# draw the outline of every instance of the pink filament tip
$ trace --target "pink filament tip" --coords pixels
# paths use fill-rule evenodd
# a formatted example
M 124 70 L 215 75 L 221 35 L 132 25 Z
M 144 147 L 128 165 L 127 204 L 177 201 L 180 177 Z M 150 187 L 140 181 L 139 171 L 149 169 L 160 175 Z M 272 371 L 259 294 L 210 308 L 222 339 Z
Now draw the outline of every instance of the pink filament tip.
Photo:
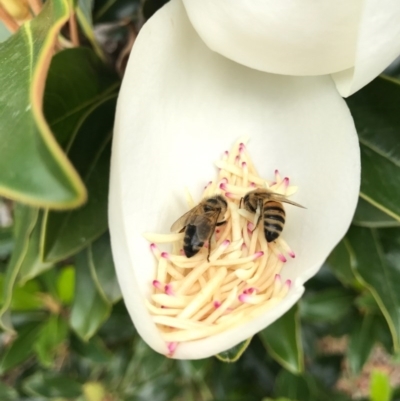
M 275 281 L 279 281 L 280 283 L 281 279 L 281 275 L 280 274 L 276 274 L 275 277 Z
M 165 285 L 164 289 L 166 294 L 172 296 L 174 296 L 175 295 L 172 289 L 172 286 L 170 284 L 166 284 L 168 285 Z
M 245 144 L 241 142 L 239 145 L 239 147 L 240 147 L 244 148 L 245 146 Z
M 250 295 L 257 291 L 254 287 L 251 287 L 243 291 L 244 294 L 248 294 Z
M 242 162 L 242 168 L 247 168 L 247 163 L 246 162 Z
M 171 343 L 167 343 L 167 345 L 170 355 L 172 355 L 176 349 L 178 344 L 177 342 L 169 342 Z
M 289 254 L 290 257 L 295 258 L 296 255 L 295 254 L 293 251 L 290 251 Z
M 289 288 L 291 287 L 292 281 L 289 279 L 285 281 L 285 285 Z
M 254 224 L 249 222 L 247 225 L 247 229 L 250 231 L 253 231 L 254 227 Z
M 234 199 L 235 197 L 232 193 L 228 192 L 225 192 L 225 195 L 226 197 Z
M 253 182 L 251 182 L 250 185 L 250 187 L 256 187 L 256 184 Z
M 264 252 L 262 251 L 258 251 L 260 252 L 257 252 L 254 254 L 255 258 L 256 259 L 264 255 Z
M 217 301 L 214 301 L 214 306 L 215 308 L 219 308 L 221 306 L 221 302 Z
M 230 245 L 230 240 L 224 240 L 222 244 L 221 245 L 222 247 L 226 247 Z
M 160 281 L 156 280 L 153 280 L 152 284 L 155 288 L 160 289 L 162 289 L 162 285 L 161 285 Z
M 239 159 L 239 156 L 236 156 L 235 159 L 235 163 L 238 163 Z
M 247 248 L 247 246 L 244 242 L 241 247 L 242 250 Z
M 162 252 L 161 254 L 161 258 L 162 257 L 166 259 L 169 259 L 170 256 L 168 252 Z
M 167 309 L 167 307 L 163 305 L 161 305 L 161 309 Z
M 221 179 L 221 183 L 223 183 L 227 184 L 228 183 L 228 179 L 225 177 Z
M 225 190 L 226 190 L 226 184 L 225 183 L 221 183 L 219 186 L 220 189 Z
M 219 228 L 218 230 L 217 228 L 215 231 L 216 234 L 219 234 L 220 232 Z
M 277 169 L 275 169 L 275 173 L 274 171 L 275 175 L 277 175 L 279 174 L 279 170 Z
M 283 183 L 286 188 L 289 184 L 289 179 L 290 178 L 286 177 L 283 179 Z
M 230 152 L 226 151 L 223 153 L 227 156 L 230 154 L 228 153 Z
M 287 261 L 287 260 L 283 254 L 280 254 L 279 253 L 278 258 L 281 262 L 286 263 Z
M 152 244 L 151 242 L 150 247 L 152 251 L 156 249 L 157 247 L 153 242 Z
M 249 295 L 248 295 L 244 293 L 243 292 L 240 296 L 239 294 L 238 300 L 239 298 L 239 301 L 245 303 L 249 301 Z

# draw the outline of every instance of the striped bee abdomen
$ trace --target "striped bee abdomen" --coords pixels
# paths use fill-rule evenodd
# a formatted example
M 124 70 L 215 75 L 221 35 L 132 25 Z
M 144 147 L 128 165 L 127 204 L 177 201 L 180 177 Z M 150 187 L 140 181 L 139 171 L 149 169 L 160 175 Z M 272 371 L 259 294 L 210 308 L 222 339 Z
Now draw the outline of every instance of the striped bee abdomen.
M 188 224 L 185 230 L 185 235 L 183 241 L 183 249 L 185 254 L 188 258 L 193 256 L 198 253 L 201 248 L 204 244 L 204 241 L 203 241 L 199 239 L 197 229 L 195 225 Z
M 280 202 L 270 201 L 264 204 L 263 213 L 264 211 L 264 231 L 267 242 L 271 242 L 277 239 L 280 235 L 283 229 L 285 222 L 285 212 L 283 206 Z

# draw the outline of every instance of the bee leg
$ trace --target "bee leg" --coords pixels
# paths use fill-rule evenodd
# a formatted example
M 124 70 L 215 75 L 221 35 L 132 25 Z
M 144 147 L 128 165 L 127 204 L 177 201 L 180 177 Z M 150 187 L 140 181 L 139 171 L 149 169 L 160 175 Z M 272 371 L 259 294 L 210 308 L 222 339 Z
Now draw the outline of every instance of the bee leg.
M 264 215 L 263 209 L 263 205 L 262 202 L 259 202 L 260 211 L 260 215 L 259 216 L 256 224 L 251 232 L 253 233 L 254 231 L 258 226 L 262 216 Z
M 239 209 L 243 208 L 240 206 L 242 206 L 242 202 L 244 198 L 242 197 L 241 197 L 239 205 Z
M 227 222 L 228 221 L 223 221 L 215 224 L 216 226 L 220 226 L 226 224 Z

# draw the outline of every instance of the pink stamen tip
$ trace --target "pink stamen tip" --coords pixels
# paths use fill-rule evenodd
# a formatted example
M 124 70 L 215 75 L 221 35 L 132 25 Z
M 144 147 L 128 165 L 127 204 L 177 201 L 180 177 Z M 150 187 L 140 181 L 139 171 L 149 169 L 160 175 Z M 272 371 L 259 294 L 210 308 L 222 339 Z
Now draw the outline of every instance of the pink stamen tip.
M 166 259 L 169 259 L 170 256 L 168 252 L 162 252 L 161 254 L 161 258 L 162 257 Z
M 256 184 L 253 182 L 251 182 L 250 185 L 250 187 L 256 187 Z
M 292 283 L 292 282 L 289 278 L 287 281 L 286 279 L 285 285 L 290 288 Z
M 228 179 L 225 177 L 221 179 L 221 183 L 223 183 L 227 184 L 228 183 Z
M 275 175 L 278 175 L 279 174 L 279 170 L 277 169 L 275 169 Z
M 219 234 L 217 233 L 220 233 L 220 231 L 221 230 L 217 229 L 216 228 L 215 233 Z
M 226 247 L 230 245 L 230 240 L 224 240 L 222 244 L 221 245 L 221 246 Z
M 172 355 L 176 349 L 178 344 L 177 342 L 169 342 L 171 343 L 167 343 L 167 345 L 170 355 Z
M 239 301 L 245 303 L 249 301 L 249 295 L 248 295 L 244 293 L 243 292 L 240 296 L 239 294 L 238 300 L 239 298 Z
M 256 259 L 264 255 L 264 252 L 262 251 L 258 251 L 260 252 L 257 252 L 254 254 L 255 258 Z
M 219 308 L 221 306 L 221 302 L 217 301 L 214 301 L 214 306 L 215 308 Z
M 278 257 L 279 260 L 284 263 L 288 261 L 287 260 L 284 256 L 283 254 L 279 254 Z
M 184 255 L 184 250 L 182 249 L 180 249 L 179 253 L 182 255 Z
M 256 289 L 253 287 L 251 287 L 243 291 L 244 294 L 250 294 L 250 295 L 254 293 L 255 291 L 256 293 Z
M 175 295 L 172 289 L 172 286 L 170 284 L 166 284 L 168 285 L 165 285 L 164 290 L 165 288 L 165 293 L 168 295 L 173 296 Z
M 232 193 L 228 192 L 225 192 L 225 195 L 226 197 L 234 199 L 235 197 Z
M 250 231 L 252 231 L 254 228 L 254 224 L 249 222 L 247 225 L 247 229 Z
M 226 151 L 223 153 L 228 156 L 230 154 L 228 153 L 230 152 Z
M 244 242 L 241 247 L 242 250 L 247 248 L 247 246 Z
M 276 274 L 275 277 L 275 281 L 281 281 L 281 275 L 280 274 Z
M 151 243 L 150 246 L 151 250 L 154 250 L 158 247 L 153 243 Z
M 225 190 L 226 190 L 226 184 L 225 183 L 221 183 L 219 186 L 220 189 Z
M 245 144 L 244 143 L 240 143 L 239 146 L 240 147 L 245 147 Z
M 162 289 L 162 285 L 161 285 L 160 281 L 156 280 L 153 280 L 152 284 L 155 288 L 160 289 Z
M 293 251 L 290 251 L 289 254 L 290 257 L 295 258 L 296 255 L 295 254 Z
M 289 182 L 289 178 L 287 177 L 285 177 L 283 181 L 283 184 L 286 186 L 288 186 Z
M 246 162 L 242 162 L 242 168 L 246 168 L 247 167 L 247 163 Z
M 167 309 L 167 307 L 163 305 L 161 305 L 161 309 Z

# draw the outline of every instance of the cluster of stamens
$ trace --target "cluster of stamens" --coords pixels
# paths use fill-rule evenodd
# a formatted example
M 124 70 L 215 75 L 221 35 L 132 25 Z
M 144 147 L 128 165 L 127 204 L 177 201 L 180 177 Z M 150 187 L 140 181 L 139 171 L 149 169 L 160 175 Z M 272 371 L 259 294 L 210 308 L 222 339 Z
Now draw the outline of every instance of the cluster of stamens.
M 203 199 L 217 195 L 225 196 L 228 206 L 225 218 L 226 224 L 216 228 L 210 244 L 206 244 L 195 256 L 188 258 L 183 254 L 182 245 L 184 233 L 160 234 L 144 234 L 151 243 L 150 248 L 157 262 L 156 276 L 152 284 L 154 290 L 151 299 L 147 300 L 147 306 L 167 345 L 169 355 L 172 355 L 179 343 L 208 337 L 245 323 L 264 313 L 285 297 L 291 286 L 291 280 L 282 281 L 279 273 L 287 259 L 285 255 L 294 258 L 295 254 L 281 236 L 276 241 L 267 243 L 264 233 L 262 215 L 259 223 L 260 211 L 254 214 L 240 207 L 240 201 L 248 192 L 260 188 L 266 188 L 288 197 L 297 191 L 297 187 L 289 185 L 289 177 L 282 178 L 276 169 L 274 181 L 267 181 L 259 176 L 249 156 L 244 141 L 235 144 L 231 152 L 225 152 L 221 160 L 215 163 L 219 170 L 217 180 L 208 182 L 203 193 Z M 172 248 L 171 252 L 162 252 L 156 244 L 170 243 Z M 186 189 L 186 199 L 190 209 L 197 205 L 190 194 Z

